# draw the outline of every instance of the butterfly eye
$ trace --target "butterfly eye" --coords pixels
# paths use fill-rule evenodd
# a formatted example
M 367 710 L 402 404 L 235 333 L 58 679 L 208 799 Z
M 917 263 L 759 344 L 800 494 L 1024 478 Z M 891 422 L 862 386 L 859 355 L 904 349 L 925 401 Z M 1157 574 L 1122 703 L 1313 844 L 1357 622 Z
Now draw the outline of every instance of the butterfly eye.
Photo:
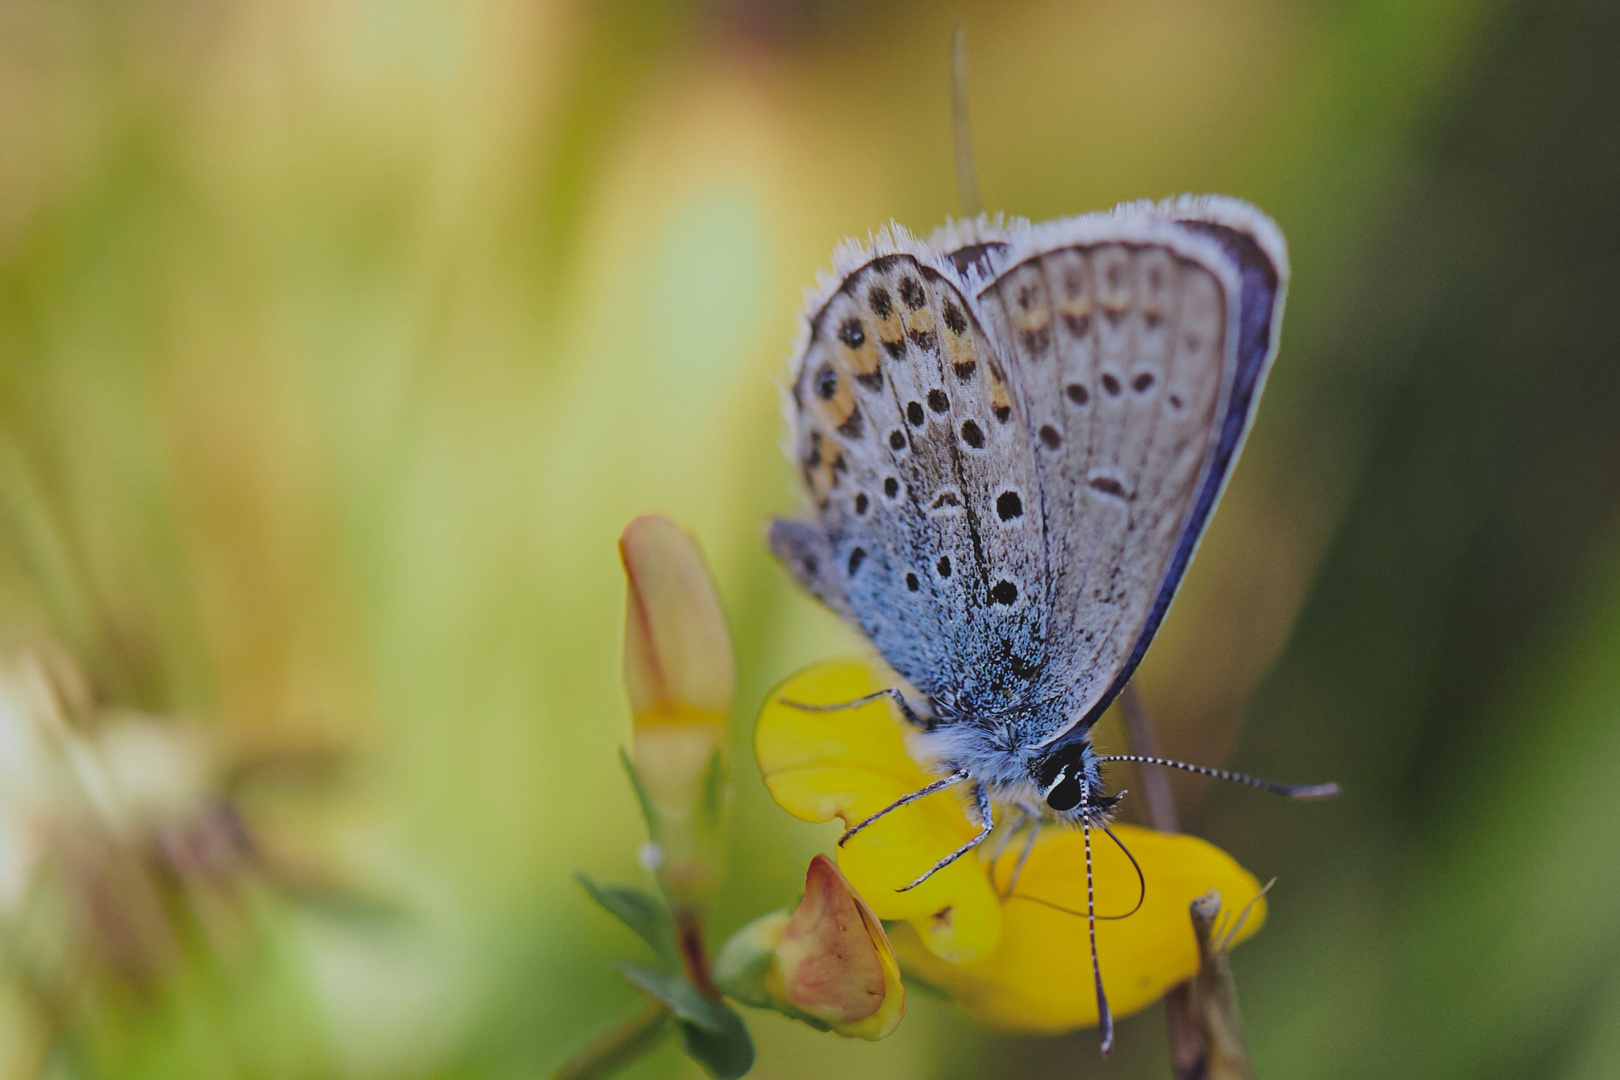
M 1079 805 L 1082 799 L 1082 785 L 1079 780 L 1066 774 L 1046 795 L 1046 802 L 1050 809 L 1060 812 L 1069 811 Z

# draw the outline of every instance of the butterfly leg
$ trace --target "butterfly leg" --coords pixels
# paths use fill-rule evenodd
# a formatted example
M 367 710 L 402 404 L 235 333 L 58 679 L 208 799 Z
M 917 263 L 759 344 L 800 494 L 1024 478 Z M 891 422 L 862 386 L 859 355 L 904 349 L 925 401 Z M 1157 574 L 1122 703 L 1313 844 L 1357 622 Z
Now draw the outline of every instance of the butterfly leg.
M 1042 824 L 1038 815 L 1033 815 L 1024 846 L 1014 867 L 1011 875 L 1001 895 L 1003 899 L 1009 898 L 1014 891 L 1021 875 L 1031 855 Z
M 1081 799 L 1081 822 L 1084 844 L 1086 891 L 1086 913 L 1091 961 L 1093 969 L 1100 1035 L 1100 1049 L 1104 1058 L 1111 1053 L 1113 1042 L 1113 1021 L 1100 970 L 1095 931 L 1096 919 L 1091 837 L 1091 819 L 1087 809 L 1090 799 L 1090 786 L 1083 784 Z
M 976 791 L 977 801 L 981 827 L 979 832 L 965 844 L 940 860 L 935 865 L 908 884 L 895 891 L 906 892 L 919 886 L 935 874 L 968 853 L 984 841 L 994 829 L 993 813 L 988 790 L 983 784 L 978 784 Z
M 828 705 L 820 705 L 798 702 L 786 699 L 779 699 L 784 706 L 807 712 L 833 712 L 853 709 L 886 697 L 891 698 L 908 722 L 917 727 L 925 728 L 929 725 L 916 714 L 899 689 L 895 688 L 887 688 L 846 702 Z
M 852 837 L 886 815 L 926 796 L 954 785 L 967 778 L 968 771 L 964 769 L 950 774 L 900 798 L 886 807 L 851 827 L 839 838 L 838 845 L 842 846 Z
M 988 860 L 993 864 L 998 863 L 1005 852 L 1020 831 L 1029 824 L 1035 812 L 1027 805 L 1015 804 L 1020 816 L 1009 826 L 1005 821 L 997 832 L 997 839 Z

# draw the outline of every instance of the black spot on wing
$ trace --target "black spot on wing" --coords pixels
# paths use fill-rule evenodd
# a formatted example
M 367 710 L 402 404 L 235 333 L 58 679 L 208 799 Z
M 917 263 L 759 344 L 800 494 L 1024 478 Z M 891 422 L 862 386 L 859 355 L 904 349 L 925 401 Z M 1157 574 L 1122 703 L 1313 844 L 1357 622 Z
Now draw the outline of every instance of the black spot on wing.
M 872 311 L 881 319 L 887 319 L 892 310 L 892 300 L 886 288 L 879 284 L 874 284 L 868 292 L 867 301 Z
M 830 400 L 837 394 L 838 380 L 837 374 L 830 364 L 823 364 L 816 372 L 813 377 L 813 389 L 817 396 L 823 400 Z
M 908 308 L 914 311 L 922 308 L 926 301 L 926 297 L 920 282 L 914 277 L 909 276 L 902 278 L 899 287 L 899 295 Z
M 1108 476 L 1093 476 L 1088 481 L 1088 485 L 1093 489 L 1099 492 L 1116 498 L 1125 499 L 1129 497 L 1126 489 L 1119 479 Z
M 1015 650 L 1010 642 L 1002 641 L 1002 655 L 1015 676 L 1021 679 L 1028 680 L 1039 674 L 1041 667 L 1039 663 L 1033 663 L 1025 659 Z
M 864 431 L 864 417 L 857 406 L 851 412 L 848 418 L 838 428 L 839 432 L 851 440 L 857 440 L 863 437 Z

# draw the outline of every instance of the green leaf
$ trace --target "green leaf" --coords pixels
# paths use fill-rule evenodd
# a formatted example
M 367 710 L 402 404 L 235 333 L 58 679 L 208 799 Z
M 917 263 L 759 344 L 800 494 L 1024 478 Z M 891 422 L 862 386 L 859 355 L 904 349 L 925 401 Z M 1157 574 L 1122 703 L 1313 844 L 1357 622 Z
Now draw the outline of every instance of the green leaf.
M 604 885 L 597 883 L 582 872 L 576 872 L 575 877 L 598 905 L 618 919 L 638 935 L 662 958 L 673 960 L 677 957 L 673 921 L 666 905 L 658 897 L 634 887 Z
M 728 1006 L 719 1005 L 726 1019 L 726 1026 L 720 1032 L 711 1032 L 679 1020 L 686 1053 L 701 1065 L 716 1080 L 737 1080 L 751 1071 L 755 1058 L 755 1049 L 750 1035 L 740 1016 Z
M 726 1004 L 706 998 L 681 976 L 633 963 L 621 963 L 617 969 L 624 978 L 649 996 L 669 1006 L 680 1025 L 686 1052 L 718 1080 L 736 1080 L 752 1069 L 755 1053 L 752 1040 L 740 1016 Z
M 644 993 L 670 1007 L 679 1020 L 694 1024 L 706 1030 L 719 1033 L 726 1023 L 722 1013 L 728 1009 L 722 1004 L 705 997 L 682 976 L 631 962 L 623 962 L 615 969 L 629 982 Z

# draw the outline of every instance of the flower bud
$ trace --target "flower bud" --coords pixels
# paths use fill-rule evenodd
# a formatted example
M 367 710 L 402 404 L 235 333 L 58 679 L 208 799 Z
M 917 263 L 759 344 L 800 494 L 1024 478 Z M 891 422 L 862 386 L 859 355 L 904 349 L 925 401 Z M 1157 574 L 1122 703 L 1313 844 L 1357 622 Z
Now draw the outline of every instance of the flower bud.
M 878 1040 L 892 1033 L 904 1015 L 905 999 L 898 964 L 881 923 L 826 856 L 817 854 L 808 867 L 803 900 L 791 914 L 777 911 L 752 922 L 727 942 L 716 964 L 717 979 L 728 994 L 747 1004 L 771 1008 L 847 1037 Z
M 698 905 L 718 885 L 728 724 L 735 678 L 732 647 L 717 594 L 696 544 L 669 519 L 646 515 L 629 523 L 619 541 L 628 584 L 623 672 L 633 715 L 631 760 L 649 818 L 654 863 L 676 907 Z

